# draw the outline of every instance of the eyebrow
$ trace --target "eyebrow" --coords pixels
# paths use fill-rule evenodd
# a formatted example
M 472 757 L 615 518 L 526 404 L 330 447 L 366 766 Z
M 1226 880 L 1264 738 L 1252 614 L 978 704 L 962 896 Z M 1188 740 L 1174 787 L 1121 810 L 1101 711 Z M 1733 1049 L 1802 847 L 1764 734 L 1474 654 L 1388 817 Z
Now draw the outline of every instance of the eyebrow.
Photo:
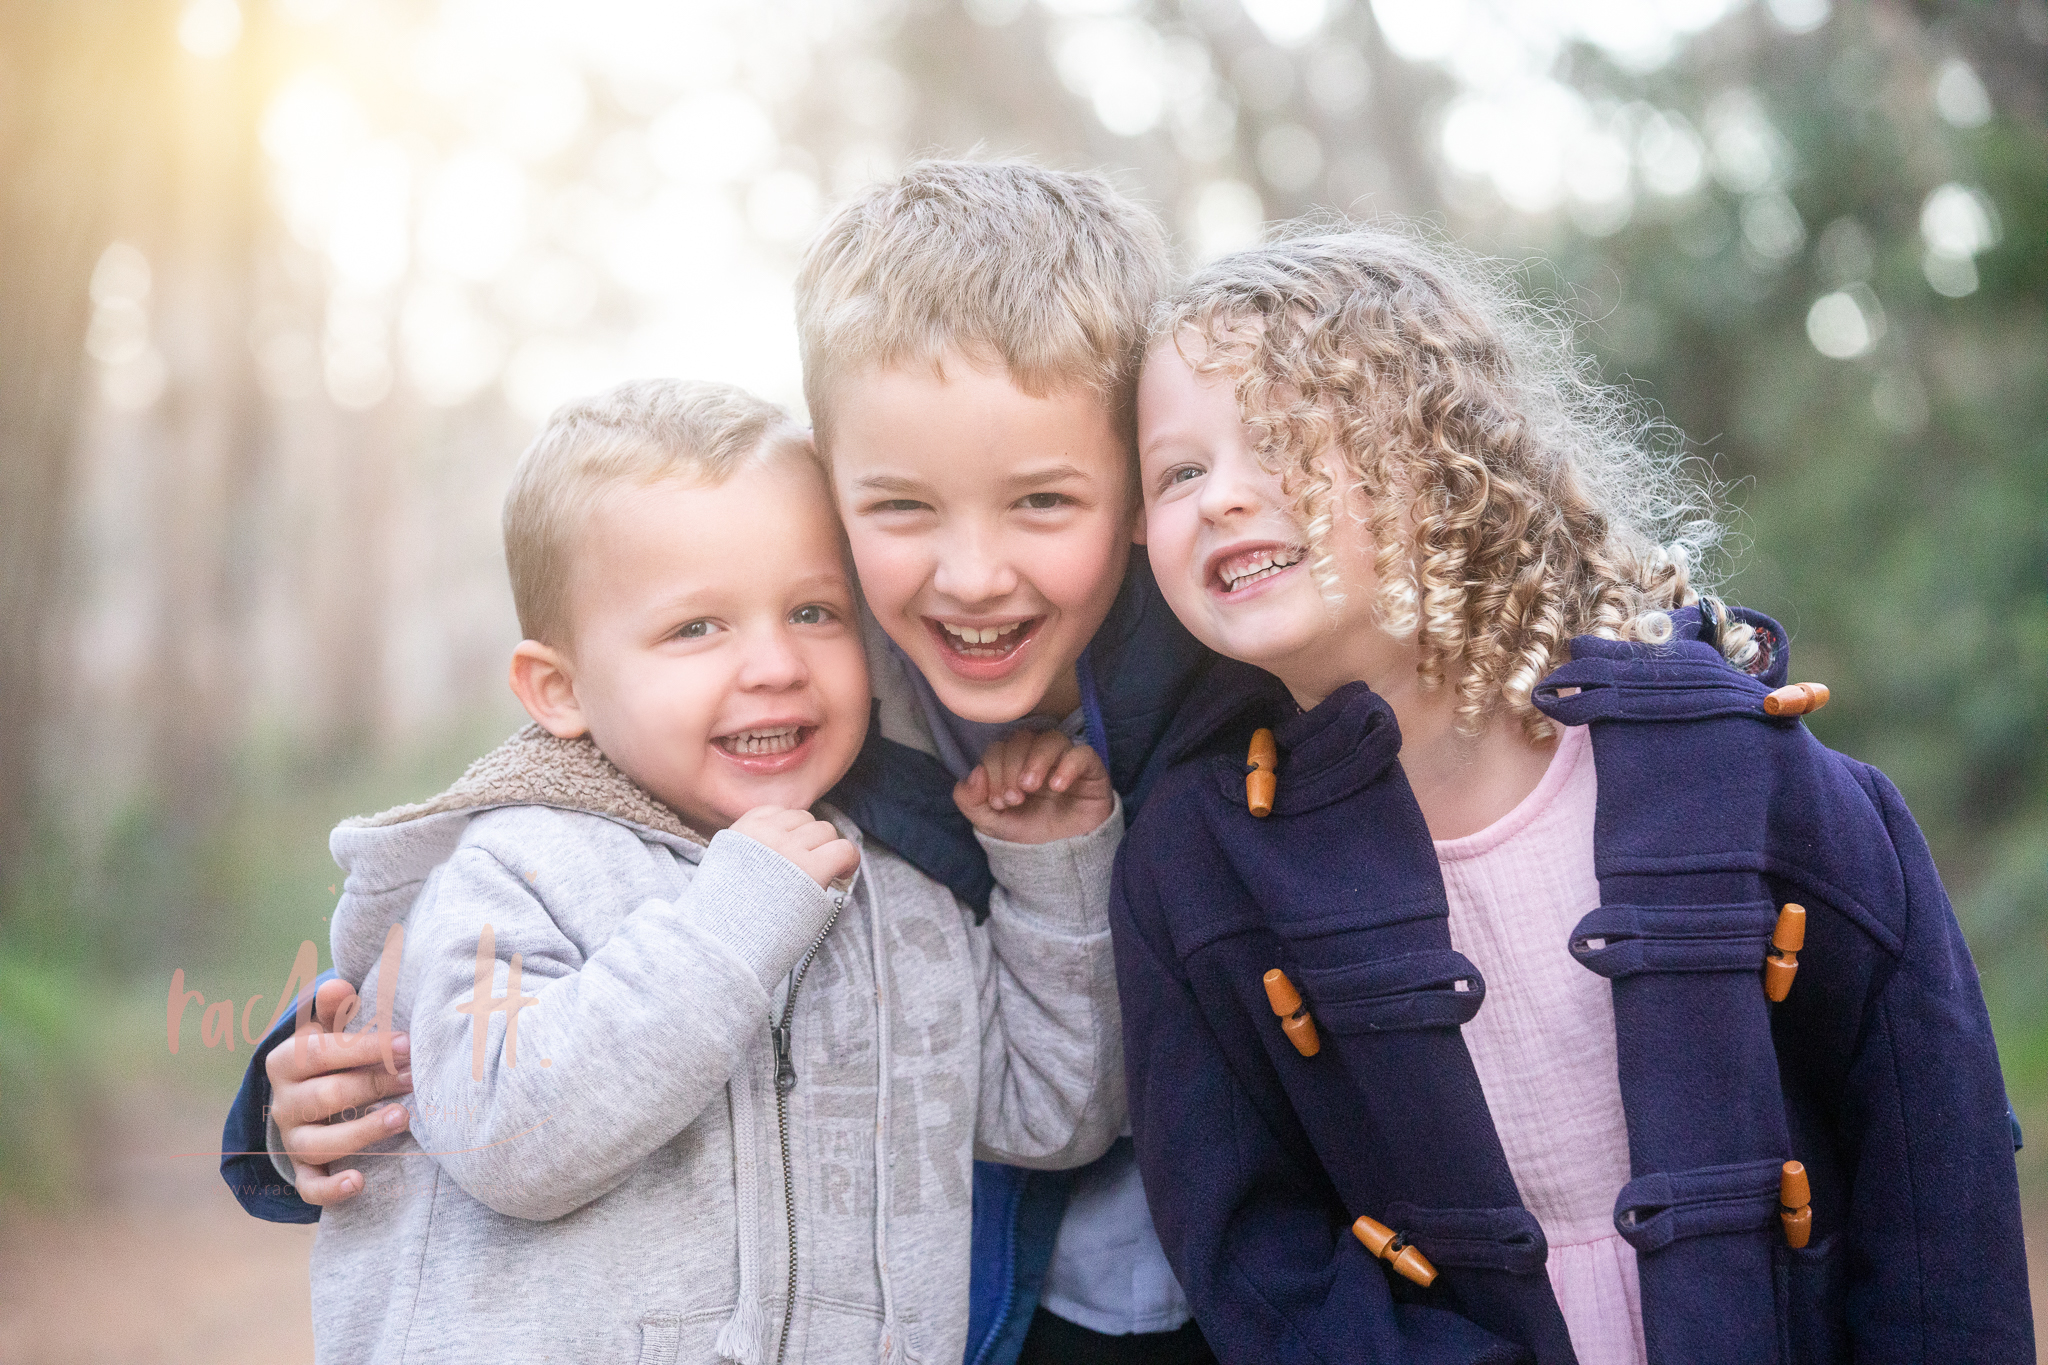
M 922 491 L 922 482 L 904 476 L 885 474 L 874 474 L 860 477 L 854 481 L 854 489 L 866 492 L 877 492 L 896 493 Z
M 812 592 L 827 589 L 851 590 L 851 580 L 848 574 L 841 572 L 831 572 L 806 576 L 789 585 L 800 593 Z
M 1027 471 L 1013 476 L 1007 481 L 1010 485 L 1020 487 L 1039 487 L 1076 479 L 1087 481 L 1093 476 L 1068 462 L 1040 469 Z M 923 481 L 900 475 L 879 473 L 858 477 L 853 484 L 854 490 L 865 493 L 909 493 L 926 491 L 927 486 Z
M 1043 486 L 1062 482 L 1072 479 L 1089 480 L 1091 476 L 1084 471 L 1070 464 L 1062 464 L 1015 475 L 1008 481 L 1014 486 Z
M 723 584 L 700 582 L 689 586 L 657 604 L 657 610 L 670 613 L 706 609 L 717 606 Z M 851 592 L 852 578 L 844 572 L 825 572 L 806 576 L 789 584 L 795 596 L 831 589 Z
M 1190 433 L 1170 428 L 1143 445 L 1138 452 L 1140 463 L 1163 452 L 1169 452 L 1179 448 L 1199 448 L 1200 442 Z

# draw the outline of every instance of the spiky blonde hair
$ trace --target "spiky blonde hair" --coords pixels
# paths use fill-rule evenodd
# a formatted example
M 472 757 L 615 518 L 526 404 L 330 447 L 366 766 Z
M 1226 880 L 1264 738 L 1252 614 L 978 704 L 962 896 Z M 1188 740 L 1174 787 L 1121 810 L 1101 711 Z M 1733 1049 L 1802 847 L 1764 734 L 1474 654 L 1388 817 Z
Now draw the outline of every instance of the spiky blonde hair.
M 1129 434 L 1134 383 L 1150 313 L 1168 280 L 1169 255 L 1158 218 L 1097 175 L 1052 170 L 1021 161 L 932 161 L 916 163 L 895 180 L 871 186 L 839 209 L 807 249 L 796 288 L 805 395 L 821 447 L 829 455 L 833 395 L 839 380 L 865 371 L 937 361 L 949 352 L 1004 366 L 1013 383 L 1035 397 L 1078 383 L 1097 391 Z
M 1538 680 L 1567 659 L 1569 639 L 1582 633 L 1660 643 L 1671 635 L 1668 609 L 1698 600 L 1701 568 L 1725 535 L 1717 489 L 1690 467 L 1676 434 L 1621 390 L 1600 384 L 1559 311 L 1537 308 L 1515 289 L 1511 274 L 1405 224 L 1314 229 L 1215 261 L 1158 309 L 1152 335 L 1175 346 L 1197 371 L 1234 376 L 1237 401 L 1261 460 L 1284 480 L 1304 529 L 1312 573 L 1327 600 L 1342 601 L 1331 542 L 1341 519 L 1362 526 L 1374 543 L 1378 622 L 1391 636 L 1417 639 L 1424 687 L 1455 681 L 1459 727 L 1473 733 L 1503 706 L 1537 740 L 1551 732 L 1530 698 Z M 1721 641 L 1732 661 L 1745 666 L 1758 651 L 1749 628 L 1731 622 Z
M 568 599 L 571 574 L 590 514 L 606 491 L 620 484 L 645 486 L 673 477 L 717 485 L 745 466 L 783 454 L 811 458 L 811 439 L 777 406 L 729 384 L 646 378 L 559 407 L 519 460 L 501 517 L 506 558 L 520 627 L 525 637 L 563 648 L 573 643 Z

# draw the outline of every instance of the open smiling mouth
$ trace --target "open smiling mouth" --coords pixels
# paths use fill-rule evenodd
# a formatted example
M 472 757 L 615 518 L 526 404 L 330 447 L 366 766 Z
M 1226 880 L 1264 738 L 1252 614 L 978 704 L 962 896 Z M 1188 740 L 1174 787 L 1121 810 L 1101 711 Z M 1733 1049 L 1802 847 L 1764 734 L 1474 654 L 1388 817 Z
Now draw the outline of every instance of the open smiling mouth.
M 1218 564 L 1213 572 L 1224 593 L 1234 593 L 1283 572 L 1299 563 L 1305 554 L 1301 548 L 1264 548 L 1232 556 Z
M 980 663 L 998 662 L 1009 658 L 1034 635 L 1043 618 L 1032 618 L 1022 621 L 980 627 L 966 626 L 925 618 L 928 630 L 944 650 L 959 658 Z
M 801 746 L 815 728 L 791 724 L 773 727 L 749 730 L 716 737 L 713 742 L 728 754 L 740 757 L 771 757 L 791 752 Z

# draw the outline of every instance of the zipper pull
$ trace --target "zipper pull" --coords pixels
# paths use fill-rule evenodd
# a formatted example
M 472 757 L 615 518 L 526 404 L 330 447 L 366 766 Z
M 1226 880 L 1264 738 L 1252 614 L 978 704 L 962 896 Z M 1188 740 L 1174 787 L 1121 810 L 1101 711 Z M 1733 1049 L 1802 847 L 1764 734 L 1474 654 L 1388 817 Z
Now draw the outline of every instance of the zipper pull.
M 797 1077 L 791 1056 L 790 1026 L 786 1023 L 771 1025 L 771 1038 L 776 1061 L 776 1086 L 778 1093 L 786 1094 L 796 1086 Z

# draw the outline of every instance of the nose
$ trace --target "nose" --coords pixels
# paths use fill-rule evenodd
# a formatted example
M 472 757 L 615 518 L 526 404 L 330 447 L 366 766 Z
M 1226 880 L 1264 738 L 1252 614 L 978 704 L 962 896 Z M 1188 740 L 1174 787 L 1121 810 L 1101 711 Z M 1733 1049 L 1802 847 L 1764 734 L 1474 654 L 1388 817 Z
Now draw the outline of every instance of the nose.
M 1219 452 L 1203 481 L 1198 503 L 1204 520 L 1217 522 L 1253 514 L 1263 509 L 1278 479 L 1263 468 L 1248 449 Z
M 994 528 L 971 526 L 962 528 L 943 544 L 933 578 L 933 586 L 939 594 L 965 607 L 972 607 L 1005 598 L 1016 590 L 1020 579 Z
M 809 681 L 809 667 L 806 659 L 786 624 L 779 623 L 762 627 L 748 635 L 736 682 L 742 689 L 752 691 L 783 691 L 801 687 Z

